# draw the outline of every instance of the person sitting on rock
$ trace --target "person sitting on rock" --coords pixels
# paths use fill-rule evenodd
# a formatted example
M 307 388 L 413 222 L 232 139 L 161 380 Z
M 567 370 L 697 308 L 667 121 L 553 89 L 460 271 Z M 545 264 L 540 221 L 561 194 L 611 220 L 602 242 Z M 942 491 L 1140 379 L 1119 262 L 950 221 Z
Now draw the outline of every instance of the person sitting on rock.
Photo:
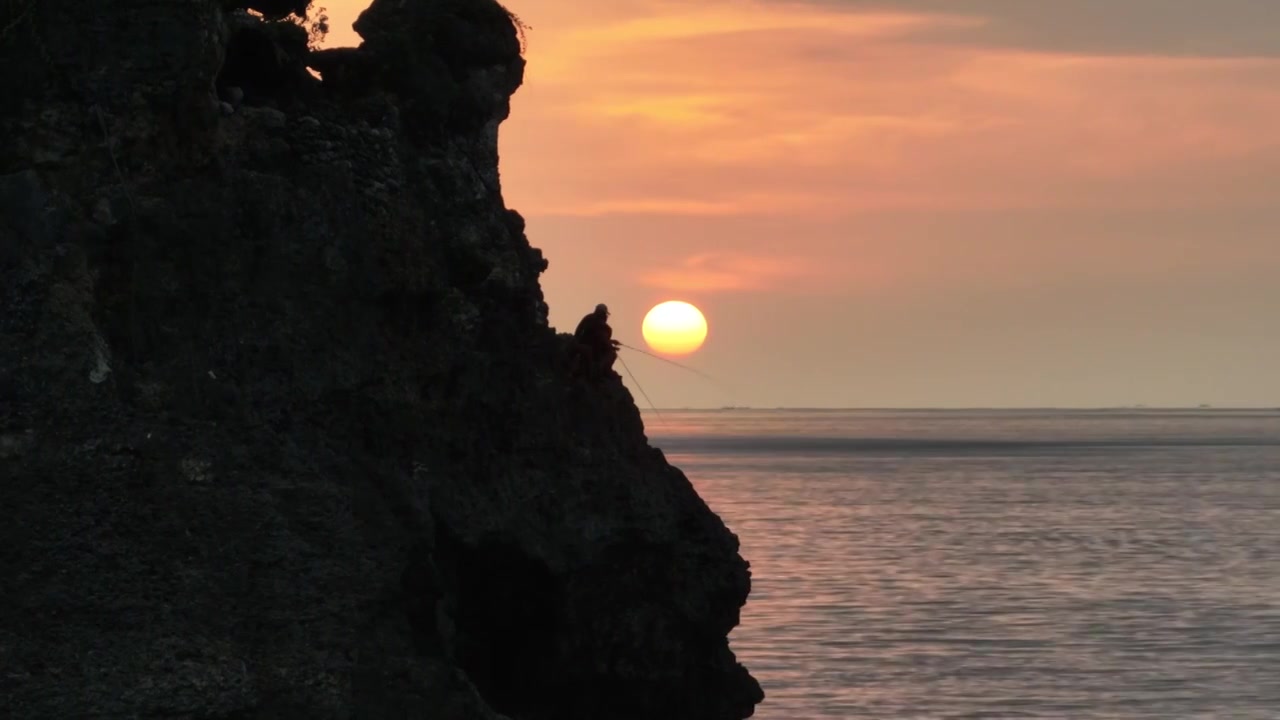
M 593 312 L 583 317 L 574 332 L 574 374 L 595 378 L 601 377 L 610 372 L 615 361 L 620 343 L 612 338 L 612 329 L 608 323 L 609 311 L 606 305 L 602 303 L 597 305 Z

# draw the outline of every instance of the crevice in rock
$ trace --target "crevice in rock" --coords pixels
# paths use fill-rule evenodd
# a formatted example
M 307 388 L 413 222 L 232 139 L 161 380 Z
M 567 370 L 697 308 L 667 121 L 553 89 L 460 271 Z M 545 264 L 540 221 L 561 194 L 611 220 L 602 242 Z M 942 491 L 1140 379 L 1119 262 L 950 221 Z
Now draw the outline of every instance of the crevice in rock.
M 434 562 L 431 545 L 420 541 L 409 553 L 409 562 L 401 576 L 401 587 L 405 601 L 404 611 L 413 634 L 413 644 L 422 654 L 439 655 L 444 648 L 444 634 L 438 620 L 438 605 L 442 598 L 439 573 Z

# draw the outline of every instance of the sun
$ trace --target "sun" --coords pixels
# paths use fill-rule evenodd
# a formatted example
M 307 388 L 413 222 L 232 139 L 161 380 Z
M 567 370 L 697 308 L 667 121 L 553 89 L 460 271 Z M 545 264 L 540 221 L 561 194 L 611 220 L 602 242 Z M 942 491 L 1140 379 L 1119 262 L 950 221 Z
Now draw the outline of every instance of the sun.
M 658 304 L 647 313 L 642 323 L 642 334 L 649 347 L 658 352 L 675 355 L 683 355 L 691 353 L 699 349 L 705 341 L 708 329 L 705 317 L 695 306 L 686 302 L 673 300 Z

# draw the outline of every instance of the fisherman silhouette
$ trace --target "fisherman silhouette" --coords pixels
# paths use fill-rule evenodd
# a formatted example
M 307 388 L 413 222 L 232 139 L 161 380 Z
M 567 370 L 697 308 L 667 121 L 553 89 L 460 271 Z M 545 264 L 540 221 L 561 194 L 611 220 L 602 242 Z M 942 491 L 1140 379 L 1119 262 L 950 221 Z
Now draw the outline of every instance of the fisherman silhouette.
M 620 342 L 612 338 L 612 329 L 608 323 L 609 311 L 606 305 L 602 303 L 597 305 L 594 311 L 581 319 L 574 333 L 574 345 L 573 374 L 595 379 L 602 377 L 611 372 L 613 364 L 617 358 Z

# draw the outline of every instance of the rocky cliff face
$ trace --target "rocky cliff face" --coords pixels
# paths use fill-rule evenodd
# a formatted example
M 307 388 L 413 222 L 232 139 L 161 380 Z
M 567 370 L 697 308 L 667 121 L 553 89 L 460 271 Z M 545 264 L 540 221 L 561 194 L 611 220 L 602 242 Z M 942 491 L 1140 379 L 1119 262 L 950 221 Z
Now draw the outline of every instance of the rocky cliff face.
M 524 68 L 509 14 L 491 0 L 377 0 L 359 21 L 362 48 L 308 54 L 303 31 L 251 16 L 218 0 L 3 0 L 0 20 L 0 392 L 0 703 L 13 718 L 146 718 L 735 719 L 749 716 L 763 695 L 726 645 L 750 586 L 735 538 L 647 439 L 633 400 L 617 379 L 591 386 L 566 376 L 563 337 L 549 328 L 537 277 L 547 265 L 499 194 L 496 134 Z

